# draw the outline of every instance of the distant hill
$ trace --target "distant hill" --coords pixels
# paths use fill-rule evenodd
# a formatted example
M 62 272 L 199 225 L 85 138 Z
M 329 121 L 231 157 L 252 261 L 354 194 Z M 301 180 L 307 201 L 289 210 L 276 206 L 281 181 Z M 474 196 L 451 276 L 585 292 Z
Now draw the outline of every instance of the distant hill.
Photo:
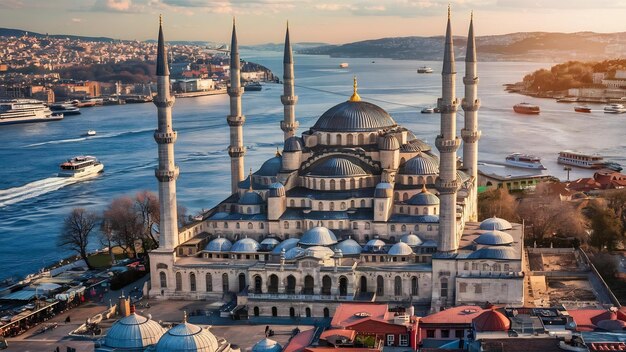
M 251 45 L 245 46 L 241 46 L 242 49 L 254 50 L 265 51 L 275 51 L 282 52 L 284 49 L 284 43 L 264 43 L 266 44 Z M 292 43 L 292 47 L 294 51 L 299 52 L 303 50 L 311 49 L 321 47 L 328 46 L 328 43 L 310 42 L 302 42 L 300 43 Z
M 74 40 L 79 40 L 101 42 L 108 42 L 119 41 L 113 38 L 103 37 L 93 37 L 72 35 L 58 34 L 49 35 L 28 31 L 17 29 L 4 28 L 0 28 L 0 37 L 20 37 L 28 33 L 28 36 L 39 37 L 64 38 L 68 38 Z
M 557 62 L 569 60 L 594 60 L 626 56 L 626 32 L 618 33 L 599 33 L 589 32 L 567 33 L 528 32 L 476 37 L 479 61 L 534 61 Z M 443 56 L 443 36 L 429 37 L 419 37 L 406 37 L 386 38 L 362 41 L 340 45 L 329 45 L 299 50 L 300 54 L 312 54 L 329 55 L 333 57 L 359 58 L 370 57 L 401 59 L 432 60 L 441 60 Z M 466 37 L 454 37 L 456 57 L 461 58 L 465 56 Z

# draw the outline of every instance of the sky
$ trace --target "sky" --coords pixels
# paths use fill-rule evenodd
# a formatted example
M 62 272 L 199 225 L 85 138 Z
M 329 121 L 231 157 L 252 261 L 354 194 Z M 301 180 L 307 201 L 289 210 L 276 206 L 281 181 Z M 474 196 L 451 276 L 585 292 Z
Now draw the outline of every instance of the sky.
M 283 40 L 285 23 L 289 20 L 292 42 L 309 42 L 342 43 L 387 37 L 444 35 L 446 11 L 449 2 L 452 8 L 453 30 L 455 35 L 466 35 L 470 12 L 474 11 L 476 35 L 487 35 L 529 31 L 572 32 L 584 31 L 605 32 L 626 32 L 626 0 L 453 0 L 449 1 L 429 0 L 0 0 L 0 27 L 13 28 L 43 33 L 112 37 L 116 39 L 137 40 L 155 39 L 159 14 L 163 14 L 166 40 L 193 40 L 225 43 L 229 40 L 232 17 L 236 17 L 240 44 L 278 43 Z

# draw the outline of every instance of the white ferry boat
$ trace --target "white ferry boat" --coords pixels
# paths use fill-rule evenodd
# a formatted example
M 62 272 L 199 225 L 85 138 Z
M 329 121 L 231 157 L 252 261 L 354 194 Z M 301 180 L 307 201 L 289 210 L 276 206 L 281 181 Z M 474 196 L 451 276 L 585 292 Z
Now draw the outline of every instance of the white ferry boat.
M 59 120 L 63 119 L 63 115 L 53 116 L 51 110 L 47 107 L 41 101 L 29 99 L 14 99 L 12 100 L 0 100 L 0 125 L 36 122 L 41 122 Z
M 605 163 L 603 157 L 597 154 L 588 154 L 580 152 L 570 151 L 564 151 L 560 152 L 557 160 L 559 164 L 571 165 L 577 167 L 593 169 L 598 169 L 604 167 Z
M 525 168 L 543 170 L 547 169 L 542 165 L 540 158 L 536 156 L 519 153 L 512 153 L 506 157 L 505 161 L 508 166 L 512 166 L 521 168 Z
M 625 105 L 619 104 L 611 104 L 604 107 L 604 112 L 607 113 L 619 114 L 620 113 L 626 113 L 626 107 L 623 106 Z
M 95 175 L 103 171 L 104 167 L 102 163 L 98 161 L 96 157 L 90 156 L 76 156 L 60 165 L 60 171 L 58 174 L 59 177 L 66 177 L 81 178 L 90 176 Z
M 429 67 L 426 66 L 422 66 L 417 69 L 417 73 L 433 73 L 433 69 Z
M 65 115 L 63 116 L 72 115 L 76 115 L 81 114 L 80 109 L 69 102 L 63 102 L 65 103 L 60 103 L 50 104 L 49 107 L 52 112 L 53 115 Z
M 339 66 L 339 68 L 348 68 L 349 66 L 349 64 L 347 63 L 340 63 Z

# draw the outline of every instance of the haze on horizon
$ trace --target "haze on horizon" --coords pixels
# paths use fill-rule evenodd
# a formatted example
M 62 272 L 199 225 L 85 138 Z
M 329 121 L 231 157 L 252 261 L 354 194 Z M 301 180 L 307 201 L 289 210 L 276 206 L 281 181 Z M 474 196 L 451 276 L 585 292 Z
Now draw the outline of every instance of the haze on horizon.
M 625 32 L 626 0 L 474 0 L 454 0 L 450 1 L 432 0 L 53 0 L 0 0 L 0 22 L 2 27 L 13 28 L 42 33 L 109 37 L 117 39 L 140 40 L 155 39 L 158 14 L 163 14 L 167 40 L 188 40 L 229 42 L 231 17 L 236 15 L 240 42 L 245 45 L 283 41 L 285 21 L 289 20 L 293 40 L 297 42 L 315 42 L 342 43 L 387 37 L 444 35 L 446 6 L 451 2 L 454 35 L 465 35 L 471 11 L 474 10 L 476 35 L 486 35 L 536 31 L 563 32 L 591 31 L 596 32 Z

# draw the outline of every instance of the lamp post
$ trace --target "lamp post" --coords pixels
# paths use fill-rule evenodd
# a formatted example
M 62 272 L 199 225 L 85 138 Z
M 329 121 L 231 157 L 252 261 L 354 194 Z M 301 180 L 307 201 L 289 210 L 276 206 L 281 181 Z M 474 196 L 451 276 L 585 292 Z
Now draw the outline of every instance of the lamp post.
M 566 166 L 562 169 L 567 172 L 567 180 L 569 183 L 570 179 L 570 172 L 572 169 L 571 167 L 567 166 Z

